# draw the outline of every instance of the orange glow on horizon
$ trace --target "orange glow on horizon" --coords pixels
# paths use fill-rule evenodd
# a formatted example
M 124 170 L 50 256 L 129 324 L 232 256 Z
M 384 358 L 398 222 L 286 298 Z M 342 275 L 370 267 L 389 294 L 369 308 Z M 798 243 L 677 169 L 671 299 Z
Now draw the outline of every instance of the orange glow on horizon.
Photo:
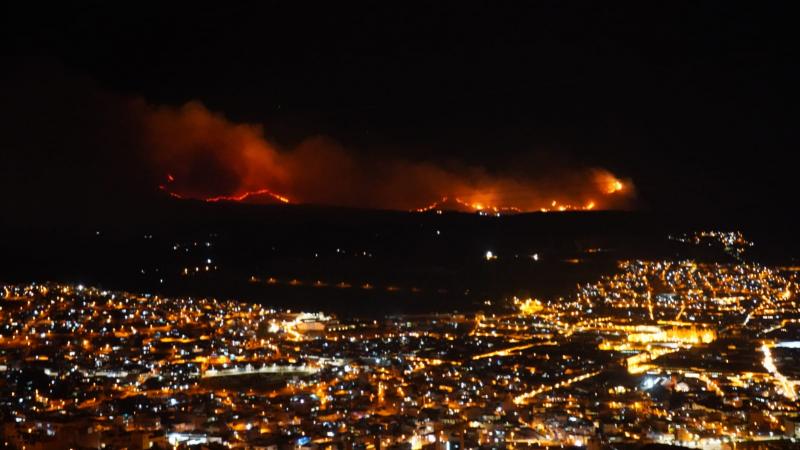
M 224 195 L 202 199 L 207 202 L 232 201 L 243 201 L 251 197 L 261 195 L 267 195 L 283 203 L 287 204 L 291 201 L 286 197 L 282 196 L 273 192 L 268 189 L 260 189 L 258 190 L 245 192 L 238 195 L 232 195 L 226 196 Z
M 465 200 L 459 197 L 450 197 L 446 196 L 423 207 L 413 209 L 410 211 L 422 213 L 433 211 L 458 211 L 475 212 L 485 214 L 513 214 L 527 212 L 556 212 L 579 211 L 590 211 L 598 208 L 598 204 L 593 200 L 589 200 L 583 205 L 575 205 L 568 203 L 561 203 L 557 200 L 553 200 L 544 205 L 536 205 L 525 207 L 506 205 L 498 205 L 484 201 L 473 201 Z M 221 195 L 209 197 L 199 197 L 180 194 L 163 185 L 159 185 L 158 188 L 174 198 L 181 199 L 194 199 L 210 203 L 225 202 L 245 202 L 259 196 L 267 196 L 284 204 L 295 203 L 286 196 L 276 193 L 269 189 L 265 188 L 242 192 L 237 194 Z M 620 191 L 625 186 L 619 181 L 615 179 L 607 185 L 606 194 L 610 195 Z M 175 182 L 175 178 L 168 173 L 167 178 L 169 183 Z
M 590 211 L 595 209 L 598 206 L 594 200 L 590 200 L 583 206 L 578 206 L 570 204 L 560 204 L 557 200 L 553 200 L 545 206 L 534 206 L 527 208 L 523 208 L 516 206 L 504 206 L 488 204 L 481 202 L 469 202 L 457 197 L 451 201 L 448 197 L 442 197 L 441 199 L 423 207 L 413 209 L 412 211 L 421 213 L 433 211 L 458 210 L 459 209 L 474 212 L 489 212 L 510 214 L 535 211 L 542 212 Z M 452 206 L 447 206 L 449 201 Z
M 587 200 L 582 206 L 569 203 L 562 203 L 557 200 L 553 200 L 543 204 L 523 206 L 494 204 L 493 202 L 484 200 L 476 201 L 466 200 L 459 197 L 451 197 L 445 196 L 423 207 L 410 209 L 412 212 L 449 211 L 462 211 L 499 214 L 513 214 L 527 212 L 548 212 L 589 211 L 604 208 L 603 203 L 599 204 L 594 200 Z M 285 204 L 295 203 L 286 196 L 277 193 L 267 188 L 244 191 L 240 193 L 207 197 L 181 194 L 162 184 L 157 187 L 175 199 L 193 199 L 211 203 L 224 202 L 246 202 L 260 196 L 266 196 Z M 610 196 L 623 190 L 626 186 L 619 180 L 613 179 L 601 181 L 604 185 L 603 194 Z M 175 180 L 174 176 L 167 174 L 167 181 L 172 184 Z M 481 198 L 491 198 L 491 196 L 476 194 L 475 196 Z
M 165 192 L 172 197 L 179 199 L 195 199 L 210 203 L 223 202 L 243 202 L 253 197 L 262 196 L 268 196 L 284 204 L 288 204 L 292 203 L 290 199 L 265 188 L 251 191 L 247 191 L 236 195 L 224 195 L 202 198 L 191 197 L 179 194 L 168 189 L 163 185 L 159 185 L 159 189 Z M 171 175 L 167 175 L 168 181 L 173 182 L 175 178 Z

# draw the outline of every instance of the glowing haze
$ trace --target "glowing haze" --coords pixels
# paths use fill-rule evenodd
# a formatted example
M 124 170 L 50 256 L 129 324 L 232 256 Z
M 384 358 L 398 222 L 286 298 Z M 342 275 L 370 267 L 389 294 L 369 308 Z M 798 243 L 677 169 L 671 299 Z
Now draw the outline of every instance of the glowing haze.
M 212 112 L 198 102 L 190 102 L 179 108 L 137 105 L 143 112 L 143 134 L 154 168 L 164 177 L 161 189 L 176 197 L 210 201 L 239 201 L 317 204 L 420 211 L 446 209 L 494 211 L 498 212 L 586 210 L 627 207 L 634 194 L 631 182 L 621 180 L 606 170 L 595 168 L 561 170 L 535 180 L 492 174 L 479 167 L 449 168 L 426 162 L 416 162 L 394 159 L 373 159 L 354 155 L 329 139 L 318 137 L 308 139 L 292 149 L 280 149 L 265 138 L 262 128 L 258 125 L 233 123 L 221 115 Z

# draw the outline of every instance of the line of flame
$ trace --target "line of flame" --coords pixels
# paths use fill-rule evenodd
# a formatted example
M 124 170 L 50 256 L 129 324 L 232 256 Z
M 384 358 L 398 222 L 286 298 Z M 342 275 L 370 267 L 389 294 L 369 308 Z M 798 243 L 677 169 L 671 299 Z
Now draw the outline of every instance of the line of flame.
M 456 197 L 455 202 L 465 207 L 478 211 L 508 212 L 521 213 L 524 209 L 514 206 L 504 206 L 488 205 L 478 202 L 471 203 Z M 596 206 L 595 202 L 590 200 L 586 205 L 580 206 L 576 206 L 568 204 L 560 204 L 554 199 L 549 208 L 539 208 L 539 211 L 544 212 L 585 211 L 593 210 Z M 442 197 L 441 199 L 421 208 L 417 208 L 412 211 L 421 213 L 439 209 L 440 206 L 448 201 L 448 197 Z
M 205 198 L 200 198 L 201 201 L 214 203 L 224 201 L 233 201 L 238 202 L 243 201 L 252 196 L 267 195 L 285 204 L 291 203 L 290 199 L 279 194 L 275 193 L 268 189 L 261 189 L 253 191 L 249 191 L 236 195 L 223 195 Z M 159 189 L 165 192 L 172 197 L 180 199 L 186 199 L 191 198 L 168 190 L 164 185 L 160 185 Z

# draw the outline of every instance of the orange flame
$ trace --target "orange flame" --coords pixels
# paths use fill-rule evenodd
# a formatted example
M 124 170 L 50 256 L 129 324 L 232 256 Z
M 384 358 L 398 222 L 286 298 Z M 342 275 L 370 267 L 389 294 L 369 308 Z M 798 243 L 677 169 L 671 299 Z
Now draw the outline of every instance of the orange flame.
M 204 198 L 200 198 L 199 200 L 212 203 L 219 202 L 242 202 L 254 197 L 261 196 L 268 196 L 282 203 L 287 204 L 291 203 L 289 198 L 273 192 L 268 189 L 257 189 L 259 190 L 249 191 L 236 195 L 223 195 Z M 159 185 L 159 189 L 165 192 L 172 197 L 180 199 L 187 199 L 187 197 L 171 191 L 163 185 Z M 174 182 L 174 177 L 168 174 L 167 178 L 169 182 Z
M 472 203 L 463 200 L 459 198 L 454 198 L 455 205 L 460 205 L 465 210 L 476 212 L 492 212 L 498 214 L 520 213 L 527 211 L 552 212 L 579 211 L 588 211 L 592 210 L 596 207 L 596 203 L 591 199 L 584 205 L 559 204 L 556 200 L 551 201 L 548 207 L 542 207 L 527 209 L 514 206 L 499 206 L 486 204 L 478 202 Z M 426 206 L 414 209 L 412 211 L 421 213 L 433 211 L 438 212 L 454 208 L 448 208 L 447 205 L 449 198 L 444 196 L 443 198 Z
M 204 201 L 209 202 L 232 201 L 244 201 L 253 196 L 266 195 L 286 204 L 291 203 L 288 198 L 275 193 L 267 189 L 260 189 L 258 190 L 245 192 L 239 195 L 221 196 L 211 197 L 203 199 Z
M 621 180 L 618 179 L 611 174 L 607 172 L 602 172 L 598 171 L 595 175 L 595 180 L 600 186 L 602 190 L 605 194 L 614 194 L 623 191 L 626 187 Z

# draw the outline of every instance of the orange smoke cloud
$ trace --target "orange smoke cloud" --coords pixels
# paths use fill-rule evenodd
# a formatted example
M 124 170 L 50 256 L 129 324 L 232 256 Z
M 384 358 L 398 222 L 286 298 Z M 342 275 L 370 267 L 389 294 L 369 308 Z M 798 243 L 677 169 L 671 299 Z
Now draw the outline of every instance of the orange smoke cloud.
M 480 167 L 448 168 L 430 163 L 364 158 L 347 151 L 331 140 L 319 137 L 308 139 L 293 149 L 280 149 L 265 138 L 259 125 L 233 123 L 196 102 L 190 102 L 179 108 L 144 106 L 144 137 L 156 170 L 163 174 L 166 184 L 161 187 L 176 197 L 201 199 L 209 201 L 239 201 L 263 199 L 288 202 L 405 210 L 452 209 L 498 211 L 552 211 L 625 208 L 633 194 L 632 183 L 619 179 L 606 170 L 591 168 L 562 171 L 534 179 L 491 174 Z

